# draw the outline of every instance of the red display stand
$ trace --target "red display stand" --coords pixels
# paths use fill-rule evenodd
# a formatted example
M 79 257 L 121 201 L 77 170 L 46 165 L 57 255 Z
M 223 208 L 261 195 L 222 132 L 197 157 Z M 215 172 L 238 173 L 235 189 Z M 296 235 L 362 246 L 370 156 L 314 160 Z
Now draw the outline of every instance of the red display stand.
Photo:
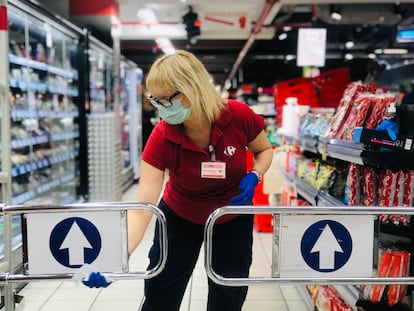
M 256 231 L 261 232 L 273 232 L 273 214 L 255 214 L 254 219 L 254 227 Z M 269 205 L 269 195 L 264 193 L 263 192 L 263 181 L 256 186 L 254 193 L 253 201 L 253 205 L 263 206 L 264 205 Z M 253 156 L 251 152 L 247 151 L 246 161 L 247 161 L 246 165 L 247 171 L 251 171 L 253 162 Z
M 314 78 L 296 78 L 274 84 L 273 92 L 277 117 L 277 126 L 281 128 L 282 122 L 283 105 L 285 105 L 286 98 L 291 97 L 297 97 L 299 105 L 308 105 L 312 107 L 325 107 L 336 108 L 339 104 L 345 89 L 350 82 L 349 68 L 340 68 L 324 72 Z

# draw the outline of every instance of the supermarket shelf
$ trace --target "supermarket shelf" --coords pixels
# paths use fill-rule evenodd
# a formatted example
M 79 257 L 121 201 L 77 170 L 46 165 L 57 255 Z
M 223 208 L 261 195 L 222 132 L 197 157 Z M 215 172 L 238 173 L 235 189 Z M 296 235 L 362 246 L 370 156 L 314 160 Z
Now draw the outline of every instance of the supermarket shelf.
M 345 140 L 306 136 L 299 136 L 287 135 L 278 133 L 279 138 L 287 144 L 297 145 L 305 151 L 321 155 L 325 160 L 327 157 L 361 165 L 368 165 L 372 167 L 384 167 L 395 170 L 402 169 L 410 169 L 414 168 L 414 152 L 401 152 L 389 149 L 390 150 L 376 149 L 366 149 L 363 143 L 359 143 Z
M 364 164 L 363 159 L 361 155 L 364 149 L 363 144 L 354 142 L 335 139 L 330 139 L 327 141 L 319 140 L 318 149 L 321 154 L 325 154 L 329 157 L 346 161 L 362 165 Z
M 306 200 L 312 205 L 317 206 L 345 206 L 345 204 L 332 196 L 328 193 L 324 191 L 319 191 L 307 183 L 296 176 L 294 176 L 284 171 L 286 178 L 296 185 L 297 192 Z
M 317 137 L 305 136 L 296 136 L 292 135 L 282 134 L 278 133 L 279 137 L 283 140 L 288 144 L 296 145 L 300 147 L 304 150 L 315 153 L 318 153 L 318 139 Z

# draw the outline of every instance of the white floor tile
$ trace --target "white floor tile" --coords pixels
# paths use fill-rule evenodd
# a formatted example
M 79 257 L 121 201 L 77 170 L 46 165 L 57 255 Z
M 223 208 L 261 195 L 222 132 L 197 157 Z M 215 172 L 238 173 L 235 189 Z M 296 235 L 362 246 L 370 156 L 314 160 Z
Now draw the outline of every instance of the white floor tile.
M 89 310 L 90 311 L 113 311 L 117 310 L 128 311 L 137 311 L 139 307 L 140 303 L 140 301 L 136 299 L 134 300 L 122 300 L 116 299 L 118 300 L 102 301 L 96 301 L 93 305 Z
M 86 311 L 90 310 L 92 303 L 91 301 L 84 301 L 75 299 L 75 297 L 72 297 L 72 299 L 70 299 L 59 301 L 48 301 L 44 306 L 43 305 L 39 311 L 74 311 L 72 310 L 81 311 Z
M 284 299 L 282 295 L 278 286 L 267 286 L 257 285 L 255 286 L 250 286 L 248 290 L 247 300 L 252 301 L 271 300 L 284 301 Z
M 49 299 L 53 294 L 56 290 L 56 288 L 43 288 L 45 289 L 37 288 L 31 288 L 30 285 L 29 285 L 19 292 L 19 295 L 23 296 L 26 301 L 45 301 Z
M 289 310 L 286 305 L 283 301 L 269 300 L 264 300 L 260 301 L 254 300 L 247 300 L 244 305 L 243 307 L 243 311 L 276 311 L 274 310 L 281 311 L 289 311 Z M 294 311 L 303 311 L 298 309 L 299 310 L 291 310 Z
M 41 308 L 44 303 L 44 301 L 42 300 L 34 300 L 28 301 L 24 300 L 22 303 L 23 309 L 21 310 L 28 311 L 37 311 L 41 310 Z

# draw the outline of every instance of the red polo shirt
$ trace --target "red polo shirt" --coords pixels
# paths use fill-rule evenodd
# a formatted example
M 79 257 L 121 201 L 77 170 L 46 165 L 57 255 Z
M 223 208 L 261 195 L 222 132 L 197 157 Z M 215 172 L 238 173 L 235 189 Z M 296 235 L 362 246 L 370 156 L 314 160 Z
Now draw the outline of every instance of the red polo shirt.
M 169 179 L 166 184 L 163 197 L 168 206 L 181 217 L 193 223 L 204 224 L 208 217 L 215 209 L 229 204 L 231 198 L 239 193 L 239 184 L 241 179 L 246 173 L 246 145 L 255 138 L 264 128 L 264 121 L 262 117 L 253 112 L 248 105 L 234 100 L 228 100 L 228 107 L 213 124 L 210 139 L 210 143 L 215 151 L 216 161 L 225 162 L 226 168 L 226 179 L 210 179 L 201 177 L 201 163 L 211 161 L 211 153 L 198 147 L 185 133 L 182 125 L 171 125 L 163 121 L 156 125 L 150 136 L 143 153 L 143 160 L 161 170 L 169 169 Z

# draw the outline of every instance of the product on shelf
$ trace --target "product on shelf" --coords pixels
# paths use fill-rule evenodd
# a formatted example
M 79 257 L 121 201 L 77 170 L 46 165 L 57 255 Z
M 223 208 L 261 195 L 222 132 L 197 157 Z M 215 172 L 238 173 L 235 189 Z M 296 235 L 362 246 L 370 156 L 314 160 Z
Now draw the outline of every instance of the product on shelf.
M 345 121 L 343 125 L 336 136 L 338 138 L 345 140 L 352 140 L 353 134 L 355 127 L 359 127 L 364 126 L 365 121 L 367 117 L 370 113 L 372 108 L 371 101 L 371 94 L 367 94 L 363 93 L 356 98 Z
M 328 131 L 324 135 L 325 137 L 332 138 L 339 138 L 339 135 L 341 132 L 345 122 L 352 109 L 355 100 L 361 93 L 366 92 L 373 93 L 377 88 L 375 84 L 364 84 L 357 82 L 353 82 L 348 85 L 343 94 L 338 107 L 334 116 L 333 116 L 331 125 Z
M 354 163 L 350 163 L 349 168 L 349 170 L 346 182 L 345 189 L 345 194 L 344 203 L 350 206 L 360 205 L 361 201 L 361 171 L 362 167 L 359 165 Z
M 379 249 L 379 253 L 377 277 L 403 277 L 408 276 L 409 272 L 410 252 L 396 248 L 395 246 L 381 246 Z M 365 296 L 370 298 L 372 302 L 386 301 L 391 306 L 397 304 L 397 302 L 402 301 L 406 295 L 407 286 L 400 284 L 391 284 L 387 285 L 383 284 L 375 284 L 373 285 L 365 285 L 361 286 L 361 289 L 365 295 Z
M 337 291 L 334 286 L 326 285 L 307 285 L 307 288 L 310 293 L 312 297 L 313 302 L 318 311 L 353 311 L 353 308 L 349 305 L 342 299 Z
M 329 129 L 330 125 L 330 121 L 334 113 L 334 109 L 330 108 L 312 108 L 307 114 L 302 117 L 301 121 L 301 125 L 299 130 L 299 134 L 305 136 L 316 137 L 320 137 Z

